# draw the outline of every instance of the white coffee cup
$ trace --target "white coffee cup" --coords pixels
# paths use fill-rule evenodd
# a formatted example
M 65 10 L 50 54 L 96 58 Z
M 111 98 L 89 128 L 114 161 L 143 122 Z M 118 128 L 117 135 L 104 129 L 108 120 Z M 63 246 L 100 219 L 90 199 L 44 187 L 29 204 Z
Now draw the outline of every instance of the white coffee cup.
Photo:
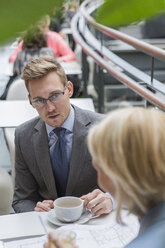
M 63 197 L 61 197 L 55 200 L 54 202 L 54 206 L 55 214 L 57 219 L 63 222 L 73 222 L 79 219 L 81 216 L 83 212 L 83 203 L 84 201 L 77 197 L 67 196 Z

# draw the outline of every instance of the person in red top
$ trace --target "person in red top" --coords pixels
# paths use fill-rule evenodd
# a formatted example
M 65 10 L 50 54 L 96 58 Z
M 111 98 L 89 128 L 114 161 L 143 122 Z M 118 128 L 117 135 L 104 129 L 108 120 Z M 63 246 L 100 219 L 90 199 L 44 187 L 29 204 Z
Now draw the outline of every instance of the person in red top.
M 67 62 L 76 60 L 75 54 L 63 38 L 57 33 L 49 30 L 50 18 L 49 16 L 45 16 L 42 20 L 38 22 L 39 25 L 43 25 L 44 26 L 47 39 L 47 46 L 50 47 L 53 51 L 59 63 L 60 62 Z M 14 52 L 10 55 L 9 60 L 10 63 L 14 63 L 15 60 L 19 51 L 21 51 L 23 47 L 23 39 L 18 45 L 18 46 Z

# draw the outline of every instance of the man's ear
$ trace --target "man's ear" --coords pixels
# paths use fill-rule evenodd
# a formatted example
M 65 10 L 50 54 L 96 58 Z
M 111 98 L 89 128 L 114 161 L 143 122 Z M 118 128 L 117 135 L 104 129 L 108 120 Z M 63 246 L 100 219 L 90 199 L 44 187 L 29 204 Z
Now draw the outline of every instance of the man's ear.
M 31 103 L 30 94 L 28 94 L 28 99 L 30 104 L 33 105 Z
M 73 83 L 70 81 L 68 81 L 67 84 L 68 91 L 69 93 L 69 97 L 72 97 L 73 93 Z

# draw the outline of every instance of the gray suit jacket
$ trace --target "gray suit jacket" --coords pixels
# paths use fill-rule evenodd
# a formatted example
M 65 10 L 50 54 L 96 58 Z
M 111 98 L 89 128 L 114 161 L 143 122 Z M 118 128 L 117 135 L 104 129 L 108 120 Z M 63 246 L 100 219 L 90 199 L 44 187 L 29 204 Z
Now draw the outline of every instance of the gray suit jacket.
M 129 244 L 124 248 L 165 248 L 165 201 L 163 202 L 161 202 L 157 205 L 152 208 L 146 215 L 142 217 L 140 225 L 140 230 L 138 235 L 136 239 L 135 239 Z
M 20 212 L 33 211 L 37 201 L 41 201 L 45 199 L 51 199 L 53 200 L 57 198 L 57 193 L 52 168 L 48 144 L 48 139 L 45 124 L 39 117 L 37 117 L 17 127 L 15 135 L 16 156 L 15 161 L 15 169 L 16 173 L 15 182 L 15 190 L 14 194 L 13 207 L 16 212 Z M 73 106 L 75 110 L 75 116 L 74 131 L 72 147 L 71 159 L 70 161 L 68 181 L 66 191 L 66 195 L 78 196 L 88 193 L 98 187 L 97 184 L 97 177 L 95 169 L 92 166 L 91 157 L 88 151 L 86 137 L 89 129 L 93 123 L 102 119 L 104 115 L 81 109 L 75 106 Z

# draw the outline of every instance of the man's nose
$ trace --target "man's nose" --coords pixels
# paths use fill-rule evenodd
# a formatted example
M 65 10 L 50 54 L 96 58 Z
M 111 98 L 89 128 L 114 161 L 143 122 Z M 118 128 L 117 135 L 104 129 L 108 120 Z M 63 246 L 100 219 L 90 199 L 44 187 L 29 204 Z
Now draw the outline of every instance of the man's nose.
M 46 107 L 49 112 L 53 111 L 55 108 L 56 108 L 54 103 L 53 103 L 49 100 L 47 100 L 46 103 Z

